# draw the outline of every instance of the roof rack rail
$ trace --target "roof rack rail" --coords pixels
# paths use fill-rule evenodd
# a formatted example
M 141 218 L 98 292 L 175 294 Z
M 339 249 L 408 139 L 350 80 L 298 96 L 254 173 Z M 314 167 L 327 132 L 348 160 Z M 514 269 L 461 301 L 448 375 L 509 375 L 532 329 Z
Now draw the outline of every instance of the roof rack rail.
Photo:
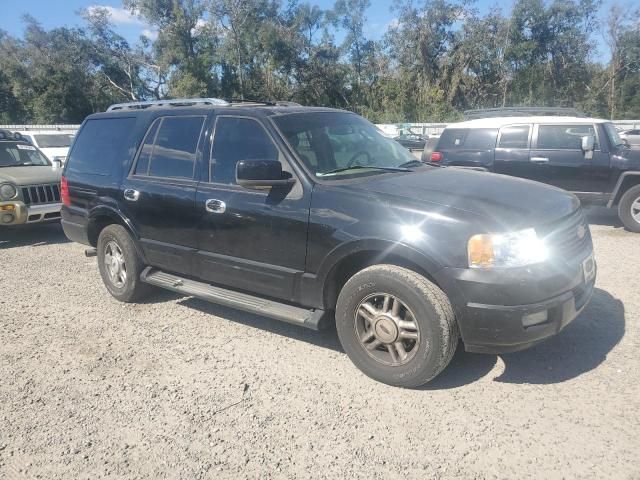
M 586 115 L 575 108 L 555 107 L 505 107 L 501 108 L 495 108 L 468 110 L 462 112 L 466 120 L 486 118 L 497 117 L 526 116 L 565 116 L 586 117 Z
M 180 106 L 203 105 L 208 105 L 227 106 L 231 105 L 229 101 L 217 98 L 192 98 L 188 99 L 183 99 L 156 100 L 133 102 L 114 104 L 108 107 L 107 112 L 116 110 L 135 109 L 143 109 L 156 106 Z
M 108 107 L 107 112 L 111 111 L 133 109 L 142 109 L 159 106 L 183 106 L 202 105 L 225 106 L 248 106 L 252 105 L 259 106 L 301 106 L 300 104 L 290 101 L 280 101 L 282 100 L 269 101 L 237 99 L 226 100 L 217 98 L 183 98 L 181 99 L 158 100 L 133 102 L 114 104 Z
M 7 129 L 0 129 L 0 140 L 21 141 L 31 143 L 27 138 L 20 133 L 18 132 L 13 132 Z
M 292 101 L 276 100 L 264 100 L 242 99 L 230 99 L 229 102 L 233 105 L 245 105 L 243 106 L 252 105 L 275 106 L 301 106 L 301 104 Z

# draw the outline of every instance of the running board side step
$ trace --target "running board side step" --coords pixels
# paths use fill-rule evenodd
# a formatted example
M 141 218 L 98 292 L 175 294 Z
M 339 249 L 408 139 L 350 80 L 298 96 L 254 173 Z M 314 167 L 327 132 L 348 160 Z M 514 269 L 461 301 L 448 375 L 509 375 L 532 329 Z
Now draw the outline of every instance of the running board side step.
M 140 278 L 143 282 L 217 304 L 268 317 L 315 330 L 323 329 L 326 323 L 324 310 L 314 309 L 306 309 L 267 299 L 214 286 L 161 271 L 152 267 L 147 267 L 141 274 Z

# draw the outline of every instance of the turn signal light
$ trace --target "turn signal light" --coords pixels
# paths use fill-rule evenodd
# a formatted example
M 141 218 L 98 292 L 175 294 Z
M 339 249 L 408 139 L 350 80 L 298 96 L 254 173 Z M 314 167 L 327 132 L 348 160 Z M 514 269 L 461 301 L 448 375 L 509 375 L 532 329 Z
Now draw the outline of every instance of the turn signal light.
M 15 210 L 15 205 L 13 204 L 7 204 L 9 205 L 4 205 L 0 206 L 0 210 L 3 211 L 11 211 Z
M 440 162 L 442 159 L 443 158 L 441 153 L 435 151 L 431 153 L 430 160 L 433 162 Z
M 61 179 L 61 185 L 60 190 L 62 203 L 66 206 L 70 206 L 71 202 L 68 185 L 68 181 L 67 181 L 66 177 L 62 176 Z
M 473 267 L 478 267 L 489 266 L 493 264 L 495 259 L 494 256 L 494 247 L 492 237 L 489 235 L 473 235 L 468 242 L 468 251 L 469 265 Z

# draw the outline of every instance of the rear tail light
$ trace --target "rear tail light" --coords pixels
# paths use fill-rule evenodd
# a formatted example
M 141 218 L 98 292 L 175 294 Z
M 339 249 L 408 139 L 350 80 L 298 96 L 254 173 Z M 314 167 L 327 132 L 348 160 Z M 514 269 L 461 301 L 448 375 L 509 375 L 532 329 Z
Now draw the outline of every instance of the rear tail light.
M 71 202 L 68 185 L 68 181 L 67 181 L 66 177 L 62 176 L 61 179 L 61 186 L 60 190 L 62 203 L 66 206 L 70 206 Z
M 430 160 L 433 162 L 440 162 L 442 159 L 443 158 L 441 153 L 435 151 L 431 153 Z

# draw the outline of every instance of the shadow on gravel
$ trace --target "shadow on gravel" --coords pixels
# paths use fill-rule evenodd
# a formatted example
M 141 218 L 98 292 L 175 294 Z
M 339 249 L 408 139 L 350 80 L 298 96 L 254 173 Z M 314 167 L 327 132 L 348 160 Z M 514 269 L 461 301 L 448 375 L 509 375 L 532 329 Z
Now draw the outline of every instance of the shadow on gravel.
M 572 379 L 598 367 L 606 358 L 608 353 L 620 342 L 625 332 L 625 311 L 623 303 L 604 290 L 596 289 L 590 303 L 580 316 L 560 333 L 537 346 L 525 351 L 501 356 L 505 364 L 505 372 L 496 381 L 510 383 L 548 384 L 561 382 Z
M 8 249 L 27 246 L 36 246 L 67 243 L 69 241 L 65 235 L 59 222 L 51 223 L 27 225 L 12 227 L 0 227 L 0 249 Z
M 344 352 L 339 342 L 335 328 L 333 324 L 327 329 L 322 331 L 315 331 L 269 318 L 245 312 L 214 304 L 192 297 L 186 297 L 177 303 L 185 306 L 238 323 L 251 327 L 256 328 L 325 348 L 340 352 Z
M 625 313 L 623 303 L 604 290 L 596 289 L 590 303 L 580 316 L 576 319 L 559 334 L 530 349 L 521 352 L 500 355 L 505 365 L 504 372 L 493 381 L 520 384 L 547 384 L 560 383 L 574 378 L 594 369 L 604 361 L 608 353 L 616 346 L 625 334 Z M 489 355 L 466 353 L 460 344 L 450 365 L 435 379 L 423 387 L 426 391 L 459 387 L 473 382 L 490 372 L 497 362 L 498 355 Z
M 603 206 L 585 206 L 584 209 L 586 215 L 587 221 L 590 225 L 594 225 L 609 226 L 617 228 L 624 228 L 617 215 L 617 208 L 612 208 L 610 209 Z
M 572 379 L 598 367 L 606 358 L 608 353 L 619 343 L 625 332 L 625 311 L 622 302 L 603 290 L 597 288 L 589 304 L 582 314 L 559 334 L 528 350 L 511 354 L 500 355 L 505 365 L 504 372 L 493 381 L 520 384 L 548 384 L 559 383 Z M 214 304 L 192 297 L 184 297 L 172 292 L 157 290 L 145 303 L 157 303 L 179 299 L 178 304 L 251 327 L 256 328 L 338 352 L 343 352 L 333 324 L 326 330 L 318 332 L 264 317 Z M 488 374 L 496 364 L 498 355 L 466 353 L 461 342 L 451 362 L 438 377 L 420 389 L 431 390 L 457 388 L 474 382 Z

